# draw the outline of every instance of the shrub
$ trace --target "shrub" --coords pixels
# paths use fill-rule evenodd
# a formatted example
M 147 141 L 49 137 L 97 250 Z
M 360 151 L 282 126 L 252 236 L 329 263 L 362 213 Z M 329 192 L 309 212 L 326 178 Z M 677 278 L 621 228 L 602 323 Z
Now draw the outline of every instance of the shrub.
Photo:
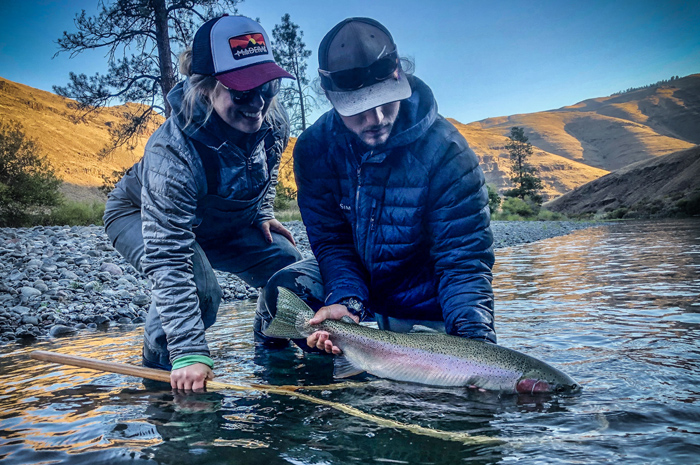
M 285 210 L 289 208 L 292 204 L 296 204 L 296 190 L 286 187 L 282 183 L 278 183 L 276 187 L 276 195 L 274 201 L 273 208 L 275 212 Z
M 275 218 L 282 222 L 293 221 L 301 221 L 301 214 L 296 200 L 289 200 L 284 209 L 279 209 L 275 208 Z
M 78 226 L 99 225 L 103 224 L 103 216 L 105 209 L 105 203 L 96 201 L 90 203 L 70 201 L 65 201 L 58 206 L 52 209 L 49 214 L 42 218 L 41 223 L 45 225 L 61 225 Z
M 488 197 L 488 201 L 490 210 L 492 214 L 497 212 L 500 206 L 502 200 L 497 191 L 495 187 L 487 183 Z
M 517 197 L 506 197 L 503 201 L 501 205 L 501 209 L 504 214 L 508 214 L 517 215 L 523 217 L 527 217 L 534 216 L 535 212 L 532 206 L 527 202 Z
M 46 158 L 40 151 L 34 140 L 27 138 L 20 123 L 13 121 L 6 123 L 0 122 L 0 226 L 18 227 L 29 224 L 42 214 L 46 207 L 57 205 L 61 202 L 62 196 L 58 189 L 61 183 Z
M 545 209 L 541 209 L 538 213 L 536 218 L 540 221 L 563 221 L 569 219 L 564 215 L 557 212 L 553 212 Z
M 676 205 L 681 211 L 687 215 L 691 216 L 696 215 L 700 215 L 700 191 L 694 191 L 689 195 L 677 201 Z
M 612 219 L 621 219 L 625 217 L 625 216 L 629 211 L 629 209 L 625 207 L 620 207 L 611 212 L 606 215 L 607 218 Z

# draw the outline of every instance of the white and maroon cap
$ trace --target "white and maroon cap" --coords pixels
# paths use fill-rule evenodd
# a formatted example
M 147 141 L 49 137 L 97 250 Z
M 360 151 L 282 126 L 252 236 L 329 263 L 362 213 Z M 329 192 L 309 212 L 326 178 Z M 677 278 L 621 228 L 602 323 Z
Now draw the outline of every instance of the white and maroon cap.
M 276 78 L 295 78 L 276 64 L 267 34 L 259 23 L 247 17 L 225 15 L 208 21 L 198 29 L 195 35 L 192 48 L 192 73 L 213 76 L 225 86 L 238 91 L 248 91 Z

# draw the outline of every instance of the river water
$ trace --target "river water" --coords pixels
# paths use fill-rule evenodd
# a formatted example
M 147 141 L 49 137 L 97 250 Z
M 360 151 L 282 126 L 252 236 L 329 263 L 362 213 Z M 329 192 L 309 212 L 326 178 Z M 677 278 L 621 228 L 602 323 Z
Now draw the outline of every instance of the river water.
M 302 392 L 328 401 L 342 403 L 380 417 L 442 431 L 468 433 L 472 438 L 459 441 L 389 427 L 298 398 L 266 393 L 226 391 L 177 396 L 161 386 L 144 386 L 138 378 L 36 362 L 27 356 L 33 350 L 48 350 L 131 364 L 140 363 L 141 326 L 125 326 L 81 333 L 74 337 L 10 345 L 0 349 L 0 459 L 5 464 L 51 463 L 90 464 L 108 463 L 219 464 L 345 464 L 349 463 L 468 464 L 602 464 L 700 464 L 700 219 L 678 221 L 620 223 L 578 231 L 570 235 L 498 251 L 494 275 L 499 343 L 540 358 L 562 369 L 584 386 L 581 394 L 552 396 L 502 395 L 465 389 L 435 388 L 361 377 L 358 384 L 339 389 Z M 220 380 L 229 383 L 319 386 L 333 383 L 329 356 L 306 356 L 292 348 L 277 352 L 256 353 L 250 339 L 254 305 L 253 301 L 221 308 L 221 316 L 208 335 Z

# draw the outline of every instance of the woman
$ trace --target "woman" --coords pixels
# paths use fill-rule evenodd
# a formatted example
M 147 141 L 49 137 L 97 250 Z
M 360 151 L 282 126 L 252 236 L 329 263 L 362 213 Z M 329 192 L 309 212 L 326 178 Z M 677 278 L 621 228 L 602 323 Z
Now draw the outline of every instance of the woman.
M 241 16 L 223 16 L 208 21 L 197 31 L 192 46 L 181 58 L 180 71 L 188 77 L 167 95 L 173 114 L 149 139 L 142 159 L 128 171 L 109 196 L 104 217 L 105 229 L 115 248 L 136 268 L 148 276 L 152 286 L 152 302 L 145 325 L 143 360 L 145 366 L 172 371 L 171 384 L 174 389 L 204 389 L 208 379 L 213 379 L 213 364 L 205 338 L 205 330 L 214 323 L 222 294 L 212 268 L 234 273 L 252 286 L 263 287 L 274 272 L 301 259 L 290 232 L 274 217 L 272 210 L 279 160 L 289 138 L 288 120 L 283 108 L 274 101 L 282 79 L 293 77 L 275 64 L 266 32 L 257 22 Z

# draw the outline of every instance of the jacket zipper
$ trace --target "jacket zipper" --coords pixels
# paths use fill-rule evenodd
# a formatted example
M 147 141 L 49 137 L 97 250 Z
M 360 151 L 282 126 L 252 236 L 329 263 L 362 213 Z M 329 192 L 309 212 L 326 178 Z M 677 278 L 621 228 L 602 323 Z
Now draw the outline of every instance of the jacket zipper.
M 355 199 L 355 222 L 354 233 L 355 244 L 359 244 L 359 227 L 360 223 L 359 210 L 359 205 L 361 182 L 361 163 L 357 168 L 356 172 L 357 178 L 357 183 Z
M 371 252 L 371 237 L 370 233 L 374 232 L 376 225 L 375 215 L 376 217 L 377 199 L 372 199 L 369 222 L 369 231 L 365 238 L 364 251 L 364 256 L 366 261 L 366 265 L 369 269 L 372 261 Z M 360 227 L 362 223 L 360 213 L 360 190 L 362 186 L 362 165 L 360 161 L 357 170 L 357 185 L 355 203 L 356 221 L 355 234 L 355 243 L 359 245 L 359 241 Z M 369 156 L 371 156 L 373 152 L 369 152 Z

